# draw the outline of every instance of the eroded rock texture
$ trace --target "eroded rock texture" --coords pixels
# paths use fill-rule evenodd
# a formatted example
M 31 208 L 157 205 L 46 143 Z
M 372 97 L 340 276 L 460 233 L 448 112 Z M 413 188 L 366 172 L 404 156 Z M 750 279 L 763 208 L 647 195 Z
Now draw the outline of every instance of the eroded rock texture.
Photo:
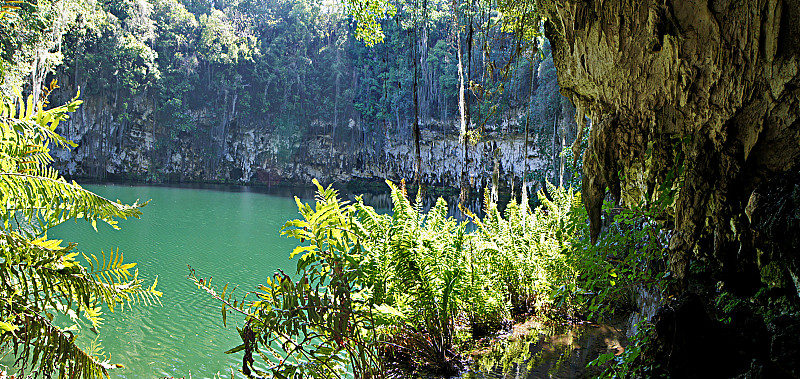
M 274 185 L 278 183 L 308 185 L 314 177 L 325 183 L 344 183 L 356 179 L 375 181 L 409 179 L 415 177 L 413 125 L 413 114 L 397 109 L 391 118 L 384 121 L 364 121 L 357 112 L 337 121 L 333 114 L 321 114 L 319 118 L 280 113 L 265 117 L 212 104 L 194 103 L 185 114 L 191 126 L 189 131 L 178 131 L 152 94 L 142 93 L 123 100 L 101 93 L 86 97 L 82 107 L 68 120 L 60 125 L 60 133 L 79 145 L 73 150 L 55 150 L 56 164 L 62 173 L 75 177 L 98 179 L 127 179 L 152 181 L 245 183 Z M 467 173 L 472 186 L 485 189 L 491 181 L 493 171 L 498 170 L 500 184 L 512 186 L 527 174 L 529 181 L 542 182 L 546 178 L 557 184 L 569 179 L 563 158 L 559 159 L 562 147 L 571 143 L 575 133 L 574 107 L 559 94 L 552 57 L 548 56 L 519 71 L 520 81 L 531 87 L 511 101 L 492 118 L 476 113 L 472 129 L 482 128 L 483 135 L 477 145 L 469 147 Z M 422 180 L 428 185 L 458 187 L 464 165 L 464 152 L 456 113 L 425 112 L 420 119 L 421 137 Z M 71 97 L 80 88 L 86 88 L 86 82 L 72 83 L 67 76 L 60 94 Z M 529 135 L 526 142 L 526 123 Z M 53 103 L 64 102 L 54 98 Z
M 595 120 L 584 164 L 586 204 L 596 222 L 606 187 L 627 205 L 651 199 L 670 172 L 681 173 L 675 181 L 678 192 L 674 212 L 677 234 L 673 241 L 675 254 L 709 254 L 720 263 L 727 263 L 727 254 L 738 252 L 733 246 L 739 228 L 747 225 L 743 211 L 753 189 L 762 181 L 787 170 L 800 158 L 800 115 L 798 61 L 800 54 L 800 1 L 693 2 L 689 1 L 567 1 L 553 3 L 544 11 L 549 18 L 546 32 L 552 43 L 562 93 L 571 98 L 580 112 Z M 681 257 L 675 257 L 677 274 L 683 274 Z
M 745 209 L 756 187 L 794 167 L 800 157 L 800 0 L 624 1 L 555 1 L 542 4 L 562 94 L 573 100 L 579 115 L 584 114 L 595 122 L 584 158 L 584 198 L 593 226 L 593 238 L 599 233 L 601 205 L 607 189 L 627 206 L 654 200 L 665 187 L 677 190 L 674 204 L 670 207 L 676 232 L 670 243 L 671 272 L 682 280 L 690 276 L 690 264 L 701 262 L 713 268 L 705 284 L 721 283 L 732 292 L 756 291 L 765 281 L 759 259 L 768 256 L 788 277 L 798 278 L 798 249 L 754 247 L 752 226 Z M 784 229 L 782 233 L 800 233 Z

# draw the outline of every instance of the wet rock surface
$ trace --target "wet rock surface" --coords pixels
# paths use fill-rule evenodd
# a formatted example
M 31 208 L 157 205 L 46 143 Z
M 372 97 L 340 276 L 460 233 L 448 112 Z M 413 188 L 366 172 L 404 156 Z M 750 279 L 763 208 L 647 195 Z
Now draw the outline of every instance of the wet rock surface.
M 514 326 L 511 333 L 495 342 L 491 348 L 475 351 L 472 358 L 473 362 L 460 378 L 467 379 L 479 379 L 512 378 L 516 379 L 553 378 L 594 378 L 602 371 L 597 367 L 587 368 L 587 364 L 602 354 L 621 354 L 627 344 L 624 331 L 611 325 L 557 323 L 549 322 L 538 322 L 532 319 Z
M 661 309 L 654 319 L 657 342 L 652 353 L 654 360 L 660 364 L 655 373 L 682 378 L 729 378 L 748 373 L 755 362 L 762 368 L 774 373 L 778 372 L 770 363 L 768 358 L 769 344 L 766 327 L 760 319 L 743 315 L 731 324 L 725 324 L 709 314 L 699 296 L 690 294 L 670 303 L 670 305 Z
M 800 166 L 788 171 L 761 185 L 751 194 L 747 209 L 747 213 L 752 229 L 752 244 L 756 250 L 758 267 L 763 274 L 761 280 L 769 285 L 783 288 L 793 293 L 794 297 L 800 298 Z M 769 269 L 771 265 L 776 268 L 778 272 L 774 273 Z
M 800 345 L 800 324 L 797 317 L 788 316 L 784 316 L 771 323 L 770 328 L 773 334 L 769 348 L 770 354 L 770 361 L 777 369 L 774 377 L 781 375 L 785 377 L 800 377 Z
M 788 169 L 800 157 L 799 88 L 800 44 L 793 30 L 798 29 L 800 6 L 796 1 L 751 1 L 723 4 L 702 2 L 660 1 L 628 2 L 614 1 L 566 1 L 550 3 L 544 10 L 550 21 L 545 26 L 551 42 L 562 93 L 575 103 L 578 113 L 588 115 L 594 122 L 584 165 L 586 175 L 584 189 L 587 207 L 597 217 L 606 187 L 625 203 L 632 204 L 651 198 L 655 189 L 665 182 L 669 172 L 684 166 L 680 192 L 674 211 L 681 237 L 689 251 L 704 239 L 732 240 L 735 236 L 729 220 L 740 212 L 748 195 L 760 182 Z M 718 245 L 711 253 L 717 255 L 725 249 Z M 716 224 L 715 229 L 705 229 L 706 224 Z

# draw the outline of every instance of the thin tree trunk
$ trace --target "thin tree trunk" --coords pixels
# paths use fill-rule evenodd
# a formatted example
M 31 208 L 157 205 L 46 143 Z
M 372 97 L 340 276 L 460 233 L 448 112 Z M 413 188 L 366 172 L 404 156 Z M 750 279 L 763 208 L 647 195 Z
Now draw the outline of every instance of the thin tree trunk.
M 462 113 L 463 153 L 460 199 L 462 203 L 466 202 L 470 187 L 469 174 L 468 172 L 470 159 L 469 156 L 469 130 L 471 123 L 471 119 L 469 105 L 469 100 L 464 85 L 462 56 L 463 52 L 459 55 L 460 77 L 460 87 L 461 91 L 460 96 L 461 104 L 460 108 Z M 471 14 L 468 21 L 467 46 L 467 80 L 472 77 L 472 54 L 473 32 L 472 18 Z M 460 38 L 459 40 L 458 50 L 460 51 Z M 472 4 L 470 4 L 470 13 L 472 10 Z
M 157 112 L 155 111 L 157 108 L 156 96 L 156 92 L 153 88 L 152 96 L 153 106 L 152 118 L 153 116 L 152 125 L 152 138 L 153 144 L 150 150 L 151 152 L 150 157 L 150 170 L 155 170 L 155 163 L 157 160 L 156 154 L 157 152 L 156 148 L 157 144 L 156 126 L 157 124 Z M 151 176 L 155 175 L 154 171 Z M 165 153 L 169 155 L 169 152 Z
M 334 148 L 336 132 L 336 129 L 338 125 L 339 105 L 339 101 L 341 90 L 341 51 L 338 45 L 336 47 L 337 50 L 336 55 L 336 73 L 335 86 L 334 113 L 334 121 L 332 126 L 331 137 L 330 156 L 333 157 L 334 153 Z
M 564 132 L 560 132 L 561 136 L 561 144 L 558 150 L 558 152 L 560 159 L 560 166 L 559 187 L 563 187 L 564 183 L 565 163 L 565 157 L 561 153 L 564 149 L 566 142 L 566 136 Z
M 558 174 L 558 170 L 556 166 L 559 164 L 557 148 L 558 138 L 558 130 L 557 132 L 558 117 L 554 117 L 554 122 L 553 130 L 552 147 L 553 171 L 554 178 Z
M 419 74 L 418 64 L 416 50 L 417 50 L 416 43 L 412 41 L 412 54 L 414 71 L 413 78 L 413 87 L 412 85 L 414 112 L 414 123 L 413 132 L 415 148 L 415 170 L 414 183 L 421 187 L 421 162 L 420 136 L 419 113 L 418 86 Z M 416 24 L 414 34 L 416 35 Z
M 414 119 L 413 134 L 415 150 L 415 167 L 414 182 L 418 187 L 418 194 L 421 194 L 422 187 L 421 178 L 421 169 L 422 161 L 421 157 L 420 138 L 419 111 L 419 49 L 418 33 L 419 27 L 416 12 L 414 12 L 413 34 L 414 38 L 410 40 L 409 44 L 412 48 L 411 53 L 413 64 L 413 80 L 412 89 L 413 103 Z
M 458 19 L 457 1 L 453 0 L 452 4 L 453 10 L 453 21 L 457 51 L 457 62 L 459 81 L 459 102 L 460 124 L 460 136 L 463 145 L 464 163 L 462 167 L 460 182 L 460 203 L 466 204 L 466 187 L 467 177 L 466 166 L 468 139 L 467 133 L 468 117 L 465 95 L 465 86 L 463 62 L 463 53 L 461 45 L 460 32 L 460 27 Z
M 532 110 L 534 87 L 534 73 L 535 75 L 534 66 L 534 61 L 532 56 L 529 62 L 529 99 L 527 115 L 525 125 L 525 149 L 523 163 L 524 161 L 523 178 L 523 183 L 526 183 L 528 176 L 528 159 L 529 131 L 530 121 Z M 525 184 L 523 190 L 528 189 Z

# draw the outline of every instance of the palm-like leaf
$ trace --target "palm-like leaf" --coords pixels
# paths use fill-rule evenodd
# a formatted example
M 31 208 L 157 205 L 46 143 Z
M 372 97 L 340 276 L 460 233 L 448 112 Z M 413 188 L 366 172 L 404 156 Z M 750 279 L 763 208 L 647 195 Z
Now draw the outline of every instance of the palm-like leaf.
M 62 147 L 72 146 L 70 142 L 54 132 L 59 122 L 67 117 L 67 112 L 73 111 L 81 104 L 80 100 L 74 99 L 66 105 L 47 110 L 34 107 L 32 97 L 25 102 L 18 91 L 16 101 L 4 100 L 0 108 L 0 159 L 0 202 L 5 210 L 0 216 L 1 228 L 6 231 L 15 229 L 31 237 L 42 233 L 52 227 L 70 219 L 83 218 L 94 223 L 101 220 L 116 228 L 116 218 L 138 217 L 142 212 L 138 209 L 145 204 L 126 205 L 106 199 L 84 189 L 75 182 L 68 182 L 61 177 L 56 170 L 48 166 L 52 159 L 49 154 L 48 144 L 52 141 Z
M 51 321 L 37 312 L 20 312 L 17 317 L 19 325 L 15 337 L 14 353 L 22 364 L 31 364 L 38 367 L 40 372 L 49 375 L 57 374 L 61 378 L 76 378 L 87 379 L 105 377 L 108 369 L 121 367 L 87 353 L 75 345 L 72 333 L 61 329 L 53 325 Z

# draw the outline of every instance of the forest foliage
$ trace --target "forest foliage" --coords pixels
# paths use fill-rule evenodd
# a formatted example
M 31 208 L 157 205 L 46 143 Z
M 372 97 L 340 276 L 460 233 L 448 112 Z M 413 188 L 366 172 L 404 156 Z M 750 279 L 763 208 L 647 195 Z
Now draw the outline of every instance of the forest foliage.
M 58 372 L 77 377 L 99 377 L 114 365 L 76 347 L 69 330 L 55 326 L 52 315 L 58 313 L 100 325 L 100 306 L 157 301 L 155 284 L 147 288 L 120 254 L 82 255 L 87 263 L 81 265 L 74 245 L 45 239 L 48 228 L 78 217 L 116 225 L 115 218 L 138 217 L 140 204 L 124 205 L 98 197 L 63 179 L 50 166 L 49 145 L 69 146 L 55 128 L 81 103 L 75 99 L 48 111 L 44 106 L 51 88 L 42 91 L 41 84 L 54 69 L 72 87 L 84 88 L 84 95 L 114 104 L 120 124 L 109 137 L 120 137 L 139 102 L 154 103 L 153 131 L 162 150 L 186 137 L 209 140 L 207 154 L 223 155 L 227 132 L 248 118 L 268 120 L 276 132 L 302 137 L 314 123 L 333 129 L 354 123 L 379 136 L 414 121 L 414 135 L 419 136 L 419 119 L 468 118 L 463 133 L 465 146 L 513 108 L 526 108 L 524 128 L 550 130 L 532 104 L 546 110 L 556 106 L 552 98 L 534 99 L 535 71 L 549 70 L 546 41 L 539 40 L 538 17 L 532 2 L 345 2 L 345 8 L 355 15 L 355 22 L 336 10 L 341 4 L 306 0 L 246 1 L 113 0 L 101 3 L 83 0 L 14 5 L 22 11 L 0 19 L 4 91 L 29 78 L 28 97 L 17 91 L 5 101 L 2 116 L 3 254 L 0 272 L 3 278 L 2 343 L 13 345 L 21 364 L 30 364 L 46 375 Z M 392 365 L 441 374 L 453 374 L 462 360 L 460 349 L 472 339 L 494 333 L 510 320 L 538 313 L 598 321 L 627 306 L 641 285 L 659 291 L 665 287 L 663 238 L 655 213 L 607 208 L 608 214 L 619 213 L 607 235 L 596 245 L 591 244 L 579 193 L 572 188 L 549 186 L 537 195 L 538 207 L 531 209 L 525 192 L 502 211 L 490 195 L 485 196 L 483 218 L 464 210 L 470 221 L 455 222 L 442 199 L 427 211 L 400 186 L 388 183 L 394 206 L 390 214 L 381 214 L 357 199 L 353 204 L 340 200 L 336 191 L 320 184 L 314 206 L 297 201 L 301 218 L 287 222 L 282 233 L 301 242 L 291 255 L 298 260 L 296 273 L 279 272 L 241 298 L 225 285 L 220 289 L 189 274 L 196 284 L 221 302 L 224 324 L 232 312 L 245 319 L 238 331 L 243 343 L 227 352 L 243 354 L 242 373 L 255 376 L 266 372 L 276 377 L 382 377 Z M 361 13 L 392 16 L 390 23 L 357 16 Z M 350 37 L 366 37 L 366 46 Z
M 24 3 L 25 10 L 0 35 L 3 52 L 2 89 L 7 92 L 16 84 L 34 95 L 49 78 L 57 78 L 66 91 L 54 95 L 65 102 L 79 87 L 92 106 L 89 112 L 110 111 L 96 115 L 97 142 L 106 150 L 122 145 L 134 126 L 154 135 L 153 172 L 164 166 L 183 141 L 194 140 L 214 162 L 224 157 L 229 135 L 234 131 L 256 129 L 290 142 L 271 159 L 284 160 L 301 150 L 300 142 L 323 133 L 341 141 L 356 141 L 378 152 L 386 138 L 410 138 L 415 124 L 447 126 L 459 118 L 459 94 L 463 92 L 475 137 L 507 121 L 515 126 L 505 132 L 522 133 L 526 124 L 544 141 L 552 134 L 552 119 L 561 107 L 547 42 L 537 37 L 539 20 L 506 4 L 489 1 L 458 2 L 456 7 L 444 0 L 392 1 L 352 1 L 282 0 L 262 2 L 242 1 L 116 0 L 101 2 L 85 0 L 40 1 Z M 502 20 L 506 10 L 509 20 L 524 20 L 525 36 L 517 39 L 516 28 Z M 463 67 L 464 90 L 459 87 L 459 61 Z M 355 36 L 370 42 L 383 41 L 368 47 Z M 377 20 L 360 14 L 387 16 Z

